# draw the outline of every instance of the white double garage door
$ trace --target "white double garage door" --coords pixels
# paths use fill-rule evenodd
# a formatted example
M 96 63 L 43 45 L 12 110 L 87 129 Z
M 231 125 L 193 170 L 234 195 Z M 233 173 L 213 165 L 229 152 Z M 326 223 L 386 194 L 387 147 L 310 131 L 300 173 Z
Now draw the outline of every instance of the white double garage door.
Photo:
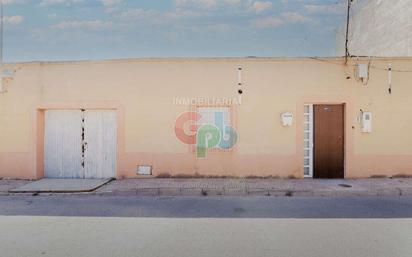
M 65 110 L 50 110 L 45 112 L 45 147 L 44 151 L 45 177 L 50 178 L 106 178 L 115 177 L 116 169 L 117 129 L 116 112 L 112 111 Z

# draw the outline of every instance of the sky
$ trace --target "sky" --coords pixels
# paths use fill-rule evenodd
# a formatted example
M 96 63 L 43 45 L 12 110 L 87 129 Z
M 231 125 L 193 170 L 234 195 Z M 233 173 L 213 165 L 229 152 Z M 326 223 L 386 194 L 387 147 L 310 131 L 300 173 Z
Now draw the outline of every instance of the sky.
M 236 57 L 253 56 L 262 57 L 331 56 L 336 55 L 336 33 L 344 24 L 346 9 L 345 0 L 129 0 L 2 0 L 4 4 L 4 62 L 74 60 L 89 60 L 150 57 Z

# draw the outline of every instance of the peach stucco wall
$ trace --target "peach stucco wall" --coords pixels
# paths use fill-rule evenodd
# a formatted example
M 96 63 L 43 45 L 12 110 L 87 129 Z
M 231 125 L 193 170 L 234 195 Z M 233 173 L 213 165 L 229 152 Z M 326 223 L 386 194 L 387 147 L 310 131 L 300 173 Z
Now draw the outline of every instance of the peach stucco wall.
M 14 78 L 5 80 L 7 92 L 0 95 L 0 177 L 38 178 L 43 176 L 43 111 L 50 109 L 107 109 L 116 110 L 118 114 L 118 140 L 117 177 L 135 177 L 137 165 L 152 165 L 154 173 L 220 175 L 249 176 L 303 176 L 303 107 L 305 103 L 330 103 L 345 104 L 345 173 L 347 178 L 380 175 L 412 174 L 412 117 L 410 107 L 412 73 L 393 72 L 393 94 L 388 94 L 388 72 L 379 68 L 386 68 L 390 62 L 396 70 L 412 70 L 412 59 L 373 59 L 370 79 L 367 86 L 354 79 L 354 63 L 368 63 L 368 60 L 353 60 L 345 67 L 343 59 L 333 58 L 318 60 L 306 58 L 291 59 L 261 58 L 217 59 L 147 59 L 89 62 L 68 62 L 8 64 L 7 68 L 15 71 Z M 243 68 L 243 93 L 240 106 L 234 106 L 232 113 L 234 123 L 239 135 L 239 141 L 234 150 L 211 152 L 206 159 L 197 159 L 192 148 L 177 141 L 173 129 L 175 120 L 180 113 L 192 110 L 193 106 L 175 103 L 174 98 L 238 98 L 238 66 Z M 361 110 L 373 112 L 373 131 L 369 134 L 361 133 L 358 117 Z M 296 116 L 292 127 L 282 127 L 279 116 L 283 112 L 291 112 Z

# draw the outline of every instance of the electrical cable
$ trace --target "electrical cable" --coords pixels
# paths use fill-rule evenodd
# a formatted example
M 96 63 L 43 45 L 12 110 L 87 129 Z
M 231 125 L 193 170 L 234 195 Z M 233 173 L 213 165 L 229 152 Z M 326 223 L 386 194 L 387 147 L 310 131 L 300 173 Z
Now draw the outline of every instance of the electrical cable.
M 346 31 L 345 48 L 345 63 L 346 65 L 348 61 L 348 57 L 350 57 L 349 46 L 349 33 L 350 19 L 350 15 L 352 0 L 347 0 L 347 5 L 348 3 L 347 10 L 347 18 Z
M 341 66 L 349 66 L 342 63 L 341 63 L 330 61 L 317 57 L 310 57 L 310 59 L 326 63 Z M 392 67 L 391 71 L 393 72 L 406 73 L 412 73 L 412 70 L 408 70 L 394 69 Z M 372 65 L 370 65 L 370 69 L 380 70 L 385 71 L 389 71 L 389 68 L 385 68 Z M 349 65 L 352 67 L 356 67 L 356 65 Z M 369 62 L 371 63 L 373 59 L 370 59 Z M 359 57 L 357 56 L 351 56 L 354 57 Z
M 336 63 L 325 60 L 320 59 L 316 57 L 311 57 L 311 60 L 312 59 L 332 64 L 336 65 L 340 65 L 347 66 L 348 60 L 348 58 L 358 57 L 362 57 L 360 56 L 352 56 L 349 51 L 349 33 L 350 21 L 351 9 L 353 1 L 354 0 L 347 0 L 347 17 L 346 23 L 347 21 L 346 28 L 345 49 L 345 54 L 344 59 L 345 57 L 345 63 L 343 64 Z M 369 57 L 368 70 L 372 69 L 395 72 L 404 73 L 412 73 L 412 70 L 404 70 L 389 68 L 384 68 L 371 65 L 371 62 L 372 56 L 362 56 L 365 57 Z M 357 65 L 352 65 L 350 66 L 354 67 Z

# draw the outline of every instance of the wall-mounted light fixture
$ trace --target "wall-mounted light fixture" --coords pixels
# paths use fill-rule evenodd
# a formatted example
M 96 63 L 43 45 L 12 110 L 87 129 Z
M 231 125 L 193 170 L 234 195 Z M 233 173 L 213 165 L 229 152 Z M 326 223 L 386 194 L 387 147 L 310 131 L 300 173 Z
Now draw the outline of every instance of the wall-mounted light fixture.
M 293 120 L 294 116 L 293 113 L 289 112 L 283 112 L 285 113 L 281 113 L 281 120 L 282 126 L 287 127 L 292 126 L 293 124 Z
M 243 93 L 242 86 L 242 68 L 240 65 L 238 68 L 238 86 L 239 88 L 238 93 L 241 94 Z
M 388 67 L 388 90 L 389 94 L 392 94 L 392 64 L 389 64 Z

